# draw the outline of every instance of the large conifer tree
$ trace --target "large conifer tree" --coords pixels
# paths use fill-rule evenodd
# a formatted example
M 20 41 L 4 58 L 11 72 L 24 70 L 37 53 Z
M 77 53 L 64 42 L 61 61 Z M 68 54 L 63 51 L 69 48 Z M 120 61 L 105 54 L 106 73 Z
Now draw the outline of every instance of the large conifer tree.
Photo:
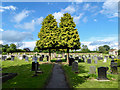
M 54 48 L 56 48 L 54 47 L 58 44 L 57 41 L 58 36 L 57 38 L 58 34 L 58 28 L 57 23 L 55 18 L 54 20 L 54 16 L 51 14 L 50 14 L 43 20 L 42 25 L 42 29 L 41 27 L 39 34 L 38 32 L 38 37 L 41 39 L 36 42 L 36 46 L 40 49 L 49 49 L 49 60 L 51 60 L 51 49 Z
M 64 15 L 63 13 L 63 18 L 62 16 L 60 20 L 61 22 L 59 24 L 59 29 L 61 33 L 59 35 L 59 45 L 58 43 L 59 46 L 67 49 L 67 63 L 69 60 L 69 49 L 79 49 L 80 47 L 80 41 L 79 43 L 80 40 L 78 32 L 76 28 L 75 29 L 76 25 L 73 20 L 73 16 L 72 18 L 71 15 L 67 13 L 65 13 Z

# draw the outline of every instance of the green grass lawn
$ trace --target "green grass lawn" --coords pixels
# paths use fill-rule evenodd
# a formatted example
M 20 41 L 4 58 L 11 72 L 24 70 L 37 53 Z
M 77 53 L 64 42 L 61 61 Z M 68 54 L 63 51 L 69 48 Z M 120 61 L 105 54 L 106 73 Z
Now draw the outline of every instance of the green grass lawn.
M 43 74 L 38 74 L 38 76 L 36 77 L 32 77 L 32 76 L 34 73 L 34 71 L 31 71 L 32 63 L 31 59 L 29 62 L 23 61 L 25 60 L 20 60 L 16 58 L 15 61 L 2 61 L 2 65 L 3 71 L 1 72 L 6 73 L 17 73 L 18 75 L 12 79 L 9 80 L 3 83 L 2 84 L 2 88 L 43 88 L 48 80 L 52 70 L 53 65 L 51 64 L 40 64 L 39 69 L 40 67 L 41 71 L 43 71 Z
M 107 78 L 111 81 L 95 81 L 96 78 L 97 80 L 98 75 L 97 68 L 102 66 L 109 67 L 109 69 L 107 73 L 111 73 L 109 72 L 110 68 L 109 66 L 110 64 L 110 60 L 111 62 L 110 58 L 106 63 L 103 63 L 103 60 L 98 61 L 97 65 L 96 63 L 95 65 L 92 59 L 92 64 L 88 64 L 83 62 L 79 63 L 79 68 L 78 66 L 79 70 L 79 72 L 80 73 L 76 74 L 72 71 L 72 66 L 68 66 L 66 63 L 66 65 L 62 65 L 63 70 L 64 69 L 66 77 L 67 77 L 67 80 L 71 88 L 118 88 L 118 81 L 120 81 L 120 77 L 118 80 L 118 75 L 112 74 L 107 74 Z M 89 69 L 90 66 L 96 66 L 96 74 L 93 75 L 89 74 L 88 75 Z

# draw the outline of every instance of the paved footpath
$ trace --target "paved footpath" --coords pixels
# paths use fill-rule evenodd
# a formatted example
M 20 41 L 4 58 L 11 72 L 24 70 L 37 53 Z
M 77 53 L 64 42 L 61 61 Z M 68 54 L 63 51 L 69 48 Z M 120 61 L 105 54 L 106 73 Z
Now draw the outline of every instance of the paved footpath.
M 47 86 L 45 87 L 48 88 L 68 88 L 68 86 L 66 82 L 64 74 L 60 64 L 58 64 L 56 63 L 53 68 L 53 70 L 51 78 Z

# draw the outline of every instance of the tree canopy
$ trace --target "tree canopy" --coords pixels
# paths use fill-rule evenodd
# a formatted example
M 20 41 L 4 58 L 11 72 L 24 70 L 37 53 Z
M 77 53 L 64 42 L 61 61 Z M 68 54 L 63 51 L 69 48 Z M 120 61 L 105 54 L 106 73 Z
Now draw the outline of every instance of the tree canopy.
M 80 41 L 79 43 L 80 40 L 78 32 L 76 28 L 75 29 L 76 25 L 73 20 L 73 16 L 72 18 L 71 15 L 67 13 L 65 13 L 64 15 L 63 13 L 63 18 L 62 16 L 60 20 L 61 22 L 59 24 L 59 29 L 61 33 L 59 35 L 59 46 L 62 47 L 74 49 L 76 49 L 80 48 Z
M 49 48 L 56 48 L 54 47 L 58 44 L 57 40 L 58 36 L 57 38 L 58 34 L 58 28 L 57 23 L 55 18 L 54 20 L 54 16 L 51 14 L 50 14 L 43 20 L 42 25 L 42 26 L 39 33 L 38 34 L 38 38 L 39 38 L 41 39 L 36 42 L 36 46 L 40 48 L 40 49 Z

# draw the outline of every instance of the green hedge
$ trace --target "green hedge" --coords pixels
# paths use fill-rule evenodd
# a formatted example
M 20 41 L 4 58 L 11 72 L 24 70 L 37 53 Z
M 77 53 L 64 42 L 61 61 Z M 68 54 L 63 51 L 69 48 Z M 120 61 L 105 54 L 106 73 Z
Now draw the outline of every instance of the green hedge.
M 62 59 L 61 58 L 62 62 L 66 62 L 66 59 Z M 56 62 L 58 60 L 51 60 L 51 62 Z

